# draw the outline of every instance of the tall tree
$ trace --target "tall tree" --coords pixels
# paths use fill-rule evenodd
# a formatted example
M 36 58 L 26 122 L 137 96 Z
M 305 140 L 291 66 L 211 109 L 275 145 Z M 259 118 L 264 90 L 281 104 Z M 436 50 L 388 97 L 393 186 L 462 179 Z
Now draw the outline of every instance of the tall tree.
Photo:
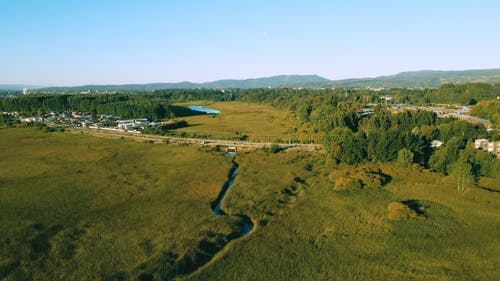
M 466 159 L 462 157 L 451 166 L 451 174 L 455 181 L 458 191 L 464 191 L 471 188 L 475 186 L 475 178 L 472 172 L 472 166 L 468 163 Z

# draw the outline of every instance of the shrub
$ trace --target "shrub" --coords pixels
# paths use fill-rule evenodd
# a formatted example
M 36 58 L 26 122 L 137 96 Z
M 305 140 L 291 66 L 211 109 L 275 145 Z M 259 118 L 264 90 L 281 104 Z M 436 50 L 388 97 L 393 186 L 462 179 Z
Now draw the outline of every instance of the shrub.
M 281 151 L 282 150 L 280 146 L 277 144 L 275 143 L 273 144 L 269 147 L 267 149 L 268 152 L 273 153 L 277 153 Z
M 416 219 L 420 219 L 425 217 L 424 216 L 420 216 L 418 212 L 402 202 L 396 202 L 398 201 L 394 202 L 391 202 L 388 206 L 387 211 L 388 209 L 388 218 L 391 220 Z M 423 211 L 420 206 L 418 211 L 422 212 Z
M 55 128 L 49 127 L 43 127 L 41 128 L 42 132 L 46 133 L 55 132 Z
M 398 151 L 397 161 L 396 159 L 397 164 L 401 166 L 402 167 L 410 167 L 413 162 L 414 158 L 414 154 L 411 150 L 404 148 Z
M 388 182 L 389 176 L 383 174 L 379 168 L 369 165 L 365 165 L 360 167 L 350 167 L 343 169 L 334 171 L 330 173 L 329 177 L 334 183 L 334 190 L 351 190 L 365 188 L 378 188 L 382 186 Z

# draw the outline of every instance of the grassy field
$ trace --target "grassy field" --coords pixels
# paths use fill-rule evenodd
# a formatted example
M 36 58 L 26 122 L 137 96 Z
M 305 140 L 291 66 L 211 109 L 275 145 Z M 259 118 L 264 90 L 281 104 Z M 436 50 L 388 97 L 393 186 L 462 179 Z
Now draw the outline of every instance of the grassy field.
M 239 231 L 237 216 L 214 216 L 209 204 L 218 196 L 232 166 L 230 159 L 206 148 L 102 139 L 77 134 L 57 133 L 46 134 L 30 129 L 0 129 L 0 234 L 0 279 L 11 280 L 255 280 L 499 280 L 500 248 L 500 187 L 498 179 L 482 179 L 478 188 L 459 193 L 450 178 L 415 167 L 403 168 L 388 164 L 378 166 L 388 181 L 383 187 L 338 191 L 333 188 L 332 168 L 324 163 L 320 154 L 300 152 L 280 152 L 275 154 L 258 151 L 237 154 L 235 160 L 239 165 L 238 174 L 222 205 L 223 210 L 230 215 L 247 215 L 256 222 L 254 231 L 240 239 L 229 241 L 228 237 Z M 395 202 L 403 202 L 418 212 L 418 216 L 390 220 L 388 206 Z M 208 261 L 205 267 L 197 271 L 198 266 Z
M 252 103 L 232 102 L 213 102 L 202 101 L 186 103 L 181 105 L 201 105 L 221 111 L 221 113 L 215 116 L 207 115 L 203 115 L 187 117 L 183 117 L 182 120 L 186 120 L 191 126 L 176 130 L 182 132 L 202 134 L 210 134 L 216 137 L 232 138 L 235 137 L 240 138 L 246 135 L 248 140 L 265 142 L 286 141 L 290 138 L 296 137 L 293 128 L 295 120 L 291 117 L 289 112 L 281 111 L 270 106 Z
M 316 157 L 304 154 L 284 153 L 269 155 L 260 152 L 237 156 L 241 171 L 226 202 L 226 207 L 236 213 L 246 213 L 260 221 L 258 230 L 244 241 L 235 242 L 232 250 L 205 270 L 193 276 L 191 280 L 499 280 L 500 244 L 498 237 L 500 230 L 500 187 L 498 179 L 485 180 L 479 185 L 495 191 L 478 188 L 463 193 L 456 190 L 450 178 L 416 168 L 400 168 L 389 164 L 380 166 L 383 173 L 389 176 L 390 182 L 381 188 L 335 192 L 327 175 L 331 172 Z M 423 211 L 419 218 L 411 218 L 394 221 L 388 218 L 388 204 L 397 201 L 409 202 Z
M 151 272 L 159 272 L 158 268 L 151 268 L 151 264 L 161 259 L 165 276 L 172 275 L 175 261 L 206 238 L 208 232 L 212 235 L 228 235 L 236 224 L 223 217 L 214 217 L 210 205 L 217 196 L 233 163 L 226 157 L 194 148 L 160 144 L 150 144 L 121 140 L 109 140 L 67 133 L 57 133 L 45 134 L 32 129 L 1 129 L 0 134 L 0 233 L 0 280 L 118 280 L 122 277 L 146 276 Z

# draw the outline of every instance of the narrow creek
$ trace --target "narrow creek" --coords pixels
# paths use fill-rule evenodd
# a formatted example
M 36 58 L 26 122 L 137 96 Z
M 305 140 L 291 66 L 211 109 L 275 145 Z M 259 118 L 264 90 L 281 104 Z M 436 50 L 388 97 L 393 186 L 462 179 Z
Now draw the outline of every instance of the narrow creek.
M 232 215 L 225 212 L 222 207 L 222 204 L 227 194 L 229 189 L 233 186 L 234 180 L 238 172 L 238 165 L 234 159 L 234 154 L 226 154 L 226 156 L 232 157 L 233 166 L 228 175 L 228 179 L 217 197 L 216 200 L 211 203 L 211 208 L 216 216 L 227 216 L 235 219 L 239 224 L 230 234 L 216 234 L 212 233 L 209 237 L 201 241 L 192 249 L 179 258 L 175 265 L 176 267 L 176 274 L 178 278 L 186 277 L 202 270 L 209 265 L 232 243 L 236 240 L 250 234 L 255 226 L 251 218 L 243 214 Z M 184 279 L 175 279 L 178 280 L 186 280 Z
M 227 194 L 228 190 L 232 187 L 233 183 L 238 171 L 239 165 L 235 162 L 233 157 L 232 164 L 233 162 L 233 167 L 229 175 L 228 180 L 222 189 L 217 198 L 212 205 L 213 211 L 216 216 L 223 216 L 228 215 L 221 208 L 222 203 Z M 249 233 L 253 229 L 254 225 L 248 216 L 240 215 L 241 218 L 243 218 L 242 232 L 241 237 Z M 229 155 L 227 156 L 234 157 L 233 155 Z

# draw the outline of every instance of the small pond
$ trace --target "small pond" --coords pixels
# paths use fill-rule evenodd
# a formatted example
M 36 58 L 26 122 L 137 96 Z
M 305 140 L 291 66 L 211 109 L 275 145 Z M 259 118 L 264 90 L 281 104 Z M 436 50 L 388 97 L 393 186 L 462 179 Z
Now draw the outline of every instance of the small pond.
M 219 114 L 220 112 L 220 111 L 215 109 L 207 108 L 203 106 L 197 105 L 189 105 L 188 108 L 194 111 L 203 112 L 209 114 Z

